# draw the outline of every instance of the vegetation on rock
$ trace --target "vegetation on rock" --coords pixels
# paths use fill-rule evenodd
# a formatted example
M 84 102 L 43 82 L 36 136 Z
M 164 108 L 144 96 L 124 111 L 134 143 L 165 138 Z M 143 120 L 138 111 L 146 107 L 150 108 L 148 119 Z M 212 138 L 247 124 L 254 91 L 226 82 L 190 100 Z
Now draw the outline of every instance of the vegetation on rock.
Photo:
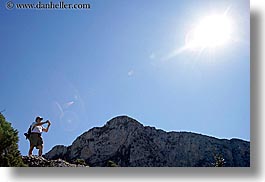
M 107 162 L 107 167 L 119 167 L 116 163 L 110 160 Z

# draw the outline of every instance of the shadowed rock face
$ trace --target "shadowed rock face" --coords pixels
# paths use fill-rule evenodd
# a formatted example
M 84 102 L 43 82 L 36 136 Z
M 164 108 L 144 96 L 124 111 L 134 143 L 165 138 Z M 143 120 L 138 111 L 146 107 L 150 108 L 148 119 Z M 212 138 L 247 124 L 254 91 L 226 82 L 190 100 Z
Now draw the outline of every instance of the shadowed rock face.
M 71 146 L 56 146 L 44 156 L 49 159 L 56 159 L 60 158 L 69 161 L 76 159 L 84 159 L 89 166 L 105 166 L 109 160 L 113 161 L 120 166 L 134 167 L 138 166 L 147 167 L 157 167 L 161 166 L 176 167 L 207 167 L 212 166 L 215 161 L 215 155 L 221 155 L 225 160 L 225 166 L 242 167 L 250 167 L 250 142 L 237 139 L 233 139 L 229 140 L 225 139 L 219 139 L 199 134 L 187 132 L 166 132 L 153 127 L 145 126 L 133 119 L 126 116 L 120 116 L 110 120 L 102 127 L 95 127 L 84 133 L 75 140 Z

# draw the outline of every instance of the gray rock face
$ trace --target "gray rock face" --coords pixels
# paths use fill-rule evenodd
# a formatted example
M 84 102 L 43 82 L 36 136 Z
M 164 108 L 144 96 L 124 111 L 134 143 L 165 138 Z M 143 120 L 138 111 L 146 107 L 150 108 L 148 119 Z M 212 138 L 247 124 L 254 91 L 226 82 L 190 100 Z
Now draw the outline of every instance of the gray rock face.
M 237 139 L 233 139 L 229 140 L 225 139 L 219 139 L 199 134 L 187 132 L 166 132 L 153 127 L 145 126 L 133 119 L 126 116 L 120 116 L 110 120 L 102 127 L 95 127 L 84 133 L 75 140 L 71 146 L 56 146 L 44 156 L 49 159 L 56 159 L 60 158 L 69 161 L 76 159 L 84 159 L 89 166 L 106 166 L 107 162 L 111 160 L 120 166 L 133 167 L 161 167 L 209 167 L 214 165 L 216 155 L 220 156 L 221 155 L 225 161 L 225 166 L 230 167 L 250 167 L 250 142 Z

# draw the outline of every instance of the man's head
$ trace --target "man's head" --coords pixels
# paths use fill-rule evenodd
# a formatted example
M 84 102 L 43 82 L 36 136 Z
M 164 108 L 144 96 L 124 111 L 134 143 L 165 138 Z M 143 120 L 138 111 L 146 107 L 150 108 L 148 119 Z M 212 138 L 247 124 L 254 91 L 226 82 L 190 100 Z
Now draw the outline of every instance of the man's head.
M 37 117 L 36 117 L 35 121 L 39 123 L 40 122 L 44 119 L 43 118 L 39 116 Z

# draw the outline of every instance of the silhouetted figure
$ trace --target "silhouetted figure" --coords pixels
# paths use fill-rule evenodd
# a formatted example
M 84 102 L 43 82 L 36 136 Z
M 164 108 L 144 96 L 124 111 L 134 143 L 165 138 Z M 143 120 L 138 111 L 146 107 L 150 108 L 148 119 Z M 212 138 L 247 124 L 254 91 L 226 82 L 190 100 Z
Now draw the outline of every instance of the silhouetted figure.
M 38 150 L 39 148 L 38 155 L 41 156 L 42 156 L 43 144 L 43 140 L 41 136 L 42 132 L 48 132 L 49 128 L 51 124 L 52 123 L 48 120 L 44 122 L 40 122 L 44 119 L 42 117 L 38 116 L 37 118 L 36 116 L 35 122 L 33 122 L 30 128 L 31 128 L 31 133 L 29 137 L 30 145 L 30 146 L 28 154 L 30 157 L 32 154 L 32 152 L 35 146 Z M 48 124 L 48 125 L 45 129 L 43 126 L 44 124 Z

